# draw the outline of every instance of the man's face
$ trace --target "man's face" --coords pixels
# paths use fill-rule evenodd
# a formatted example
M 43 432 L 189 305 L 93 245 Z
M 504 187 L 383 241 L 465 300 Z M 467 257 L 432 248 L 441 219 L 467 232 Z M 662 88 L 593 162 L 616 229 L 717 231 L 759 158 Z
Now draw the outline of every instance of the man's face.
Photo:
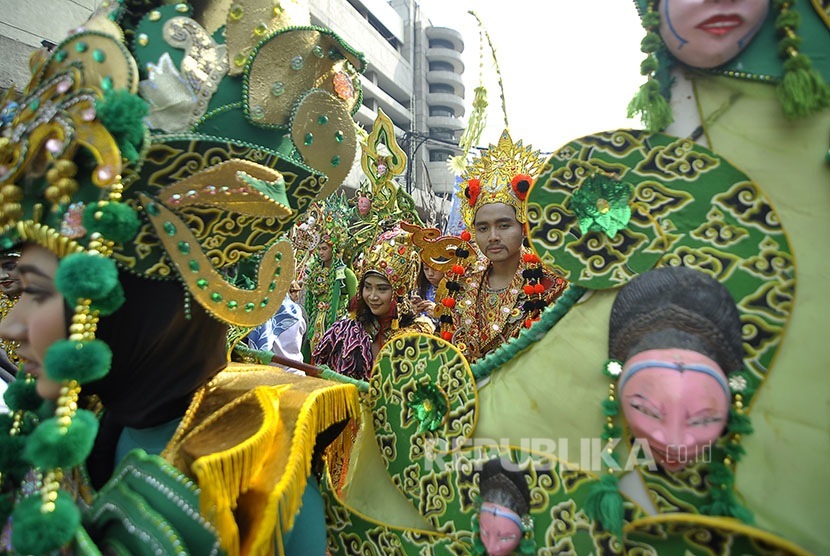
M 482 253 L 493 262 L 504 262 L 514 259 L 518 261 L 521 254 L 521 250 L 524 234 L 524 227 L 516 218 L 515 208 L 503 203 L 493 203 L 482 206 L 478 209 L 475 216 L 474 225 L 475 240 Z

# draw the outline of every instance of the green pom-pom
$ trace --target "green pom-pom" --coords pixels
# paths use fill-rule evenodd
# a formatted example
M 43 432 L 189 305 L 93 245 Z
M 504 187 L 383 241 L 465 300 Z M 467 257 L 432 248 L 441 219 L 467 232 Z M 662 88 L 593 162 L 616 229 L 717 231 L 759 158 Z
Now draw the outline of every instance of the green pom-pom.
M 119 282 L 108 294 L 108 295 L 94 299 L 91 305 L 91 309 L 98 311 L 100 315 L 105 316 L 112 314 L 122 306 L 125 300 L 124 292 Z
M 622 540 L 623 515 L 624 517 L 623 499 L 618 489 L 618 480 L 615 475 L 608 473 L 602 476 L 600 480 L 593 483 L 591 490 L 585 502 L 585 512 L 592 519 L 599 522 L 604 530 L 611 532 Z
M 659 82 L 654 79 L 650 79 L 641 86 L 638 92 L 628 105 L 628 118 L 634 117 L 638 113 L 642 122 L 648 131 L 655 132 L 665 129 L 673 120 L 670 105 L 666 98 L 661 95 Z
M 81 253 L 74 253 L 62 259 L 58 267 L 55 279 L 56 287 L 72 305 L 79 299 L 94 299 L 107 296 L 118 283 L 118 272 L 114 261 L 106 257 Z
M 44 359 L 44 366 L 47 376 L 54 381 L 76 380 L 81 385 L 101 378 L 109 372 L 112 360 L 112 353 L 108 345 L 103 341 L 96 339 L 95 340 L 83 342 L 71 340 L 58 340 L 47 348 Z
M 813 67 L 809 59 L 801 53 L 788 59 L 783 63 L 784 75 L 777 88 L 777 92 L 785 116 L 792 119 L 801 118 L 830 106 L 830 87 Z
M 105 93 L 104 98 L 96 104 L 96 114 L 99 119 L 116 140 L 123 157 L 132 162 L 139 159 L 139 150 L 143 140 L 145 127 L 144 119 L 148 112 L 148 105 L 143 99 L 123 89 Z
M 11 411 L 25 410 L 26 411 L 33 411 L 37 409 L 42 402 L 42 398 L 36 393 L 36 381 L 20 379 L 9 383 L 8 387 L 4 395 L 4 400 Z
M 22 457 L 26 439 L 20 435 L 16 435 L 12 436 L 7 434 L 4 438 L 0 439 L 0 467 L 3 471 L 4 477 L 16 482 L 23 478 L 30 468 L 30 466 Z
M 60 426 L 56 417 L 42 422 L 29 437 L 24 452 L 24 458 L 34 466 L 43 469 L 51 469 L 56 468 L 69 469 L 83 463 L 91 451 L 98 428 L 98 423 L 95 417 L 91 412 L 79 409 L 73 418 L 70 426 L 66 429 Z
M 72 541 L 76 531 L 80 525 L 80 514 L 79 510 L 68 493 L 59 490 L 54 510 L 45 513 L 41 511 L 42 501 L 39 495 L 30 496 L 18 503 L 12 515 L 12 544 L 15 553 L 40 555 L 51 553 L 67 545 Z
M 126 204 L 117 202 L 90 204 L 85 210 L 83 216 L 83 224 L 86 230 L 90 233 L 98 232 L 108 239 L 122 244 L 133 240 L 142 224 L 136 212 Z

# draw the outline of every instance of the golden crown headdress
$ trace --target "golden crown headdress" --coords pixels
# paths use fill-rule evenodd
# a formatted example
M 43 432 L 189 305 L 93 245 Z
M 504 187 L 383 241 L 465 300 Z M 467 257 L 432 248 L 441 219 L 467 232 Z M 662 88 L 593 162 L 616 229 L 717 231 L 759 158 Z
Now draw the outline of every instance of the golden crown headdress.
M 506 128 L 502 133 L 497 145 L 491 145 L 469 164 L 462 176 L 465 182 L 457 194 L 461 200 L 460 207 L 462 217 L 468 229 L 472 230 L 476 212 L 482 206 L 495 203 L 503 203 L 513 207 L 516 212 L 516 218 L 522 223 L 526 223 L 525 202 L 527 193 L 534 178 L 542 167 L 544 160 L 539 151 L 533 150 L 530 145 L 524 146 L 521 141 L 513 142 Z
M 398 296 L 406 296 L 414 287 L 416 278 L 420 269 L 420 253 L 412 241 L 411 234 L 397 226 L 380 234 L 366 255 L 360 268 L 360 280 L 369 272 L 375 272 L 381 275 L 389 281 Z

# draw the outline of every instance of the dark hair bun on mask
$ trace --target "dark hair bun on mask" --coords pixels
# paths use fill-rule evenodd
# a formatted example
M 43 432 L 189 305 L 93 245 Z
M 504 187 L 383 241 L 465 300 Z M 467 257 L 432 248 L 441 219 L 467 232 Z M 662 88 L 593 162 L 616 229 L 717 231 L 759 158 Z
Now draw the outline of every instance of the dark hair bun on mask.
M 726 374 L 741 369 L 743 358 L 740 315 L 735 303 L 726 287 L 705 273 L 685 267 L 665 267 L 646 272 L 634 278 L 620 290 L 612 308 L 609 326 L 609 357 L 623 362 L 640 352 L 653 349 L 680 348 L 698 352 L 714 360 Z

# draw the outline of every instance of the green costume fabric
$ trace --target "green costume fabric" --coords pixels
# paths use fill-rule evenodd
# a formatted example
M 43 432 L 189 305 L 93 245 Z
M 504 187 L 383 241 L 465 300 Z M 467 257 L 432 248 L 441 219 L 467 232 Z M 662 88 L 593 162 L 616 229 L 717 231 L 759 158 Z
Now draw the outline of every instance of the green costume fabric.
M 830 400 L 825 373 L 830 361 L 824 330 L 827 309 L 826 294 L 830 265 L 824 244 L 830 232 L 830 166 L 825 158 L 830 127 L 830 109 L 798 122 L 784 120 L 771 86 L 724 78 L 695 76 L 694 80 L 697 102 L 699 110 L 711 148 L 739 166 L 757 181 L 776 207 L 794 252 L 797 268 L 797 287 L 790 323 L 768 379 L 759 392 L 751 414 L 757 430 L 746 441 L 747 454 L 737 474 L 737 484 L 756 516 L 759 525 L 773 530 L 818 554 L 830 551 L 822 508 L 826 507 L 826 489 L 818 486 L 827 483 L 824 465 L 830 458 L 826 409 Z M 733 94 L 740 94 L 716 119 L 710 116 L 721 110 Z

